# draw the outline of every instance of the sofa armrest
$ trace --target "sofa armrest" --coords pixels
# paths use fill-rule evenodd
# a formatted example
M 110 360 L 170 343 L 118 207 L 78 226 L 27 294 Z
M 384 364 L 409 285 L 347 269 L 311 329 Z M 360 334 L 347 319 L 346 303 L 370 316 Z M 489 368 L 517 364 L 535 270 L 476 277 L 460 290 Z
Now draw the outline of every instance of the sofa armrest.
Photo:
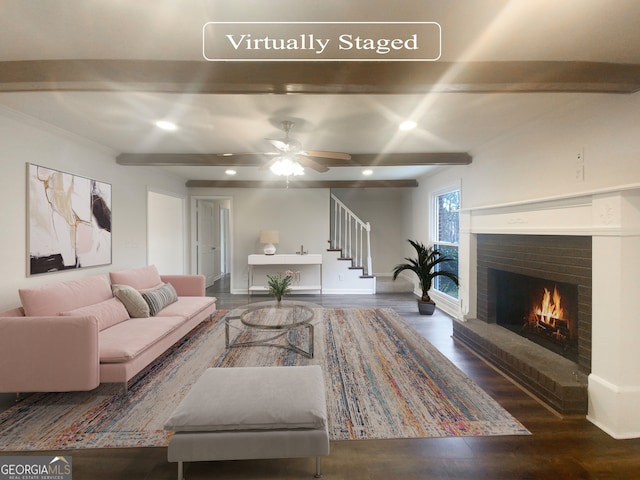
M 100 384 L 99 368 L 98 323 L 96 317 L 44 316 L 42 317 L 0 317 L 0 392 L 56 392 L 92 390 Z
M 201 297 L 206 296 L 205 275 L 161 275 L 161 280 L 166 283 L 171 283 L 179 296 L 197 296 Z

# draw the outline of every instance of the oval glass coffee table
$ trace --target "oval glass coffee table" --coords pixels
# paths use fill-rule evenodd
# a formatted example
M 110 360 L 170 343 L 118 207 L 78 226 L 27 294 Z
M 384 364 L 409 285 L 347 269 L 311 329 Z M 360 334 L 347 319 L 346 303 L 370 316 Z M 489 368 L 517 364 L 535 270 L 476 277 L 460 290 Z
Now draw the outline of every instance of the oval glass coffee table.
M 252 303 L 244 307 L 232 311 L 225 318 L 225 344 L 226 348 L 257 346 L 263 346 L 283 348 L 297 353 L 309 358 L 314 358 L 314 324 L 315 313 L 321 306 L 309 302 L 289 301 L 280 301 L 282 302 L 271 301 Z

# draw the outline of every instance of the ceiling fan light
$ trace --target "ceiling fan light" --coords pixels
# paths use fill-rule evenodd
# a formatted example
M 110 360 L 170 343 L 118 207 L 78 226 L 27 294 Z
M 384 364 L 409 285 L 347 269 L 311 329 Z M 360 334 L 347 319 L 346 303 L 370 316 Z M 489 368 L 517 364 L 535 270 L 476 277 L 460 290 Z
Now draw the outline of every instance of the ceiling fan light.
M 273 173 L 279 176 L 298 176 L 304 174 L 304 169 L 299 163 L 288 158 L 284 157 L 275 161 L 270 168 Z
M 296 176 L 304 175 L 304 169 L 299 163 L 295 162 L 294 163 L 294 168 L 293 175 Z

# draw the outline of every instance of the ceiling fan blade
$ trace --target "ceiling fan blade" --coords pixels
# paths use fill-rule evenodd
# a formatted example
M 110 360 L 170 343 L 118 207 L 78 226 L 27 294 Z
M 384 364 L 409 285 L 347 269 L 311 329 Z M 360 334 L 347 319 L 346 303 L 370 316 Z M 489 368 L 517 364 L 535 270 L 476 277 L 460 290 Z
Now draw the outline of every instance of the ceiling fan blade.
M 320 173 L 323 173 L 329 171 L 329 168 L 325 165 L 323 165 L 305 156 L 300 155 L 295 158 L 301 166 L 310 168 Z
M 345 153 L 340 152 L 320 151 L 305 151 L 304 154 L 311 157 L 326 158 L 336 159 L 341 160 L 350 160 L 352 155 Z
M 277 140 L 275 139 L 267 139 L 272 145 L 280 151 L 284 153 L 291 153 L 296 154 L 300 152 L 301 146 L 300 142 L 294 139 Z
M 271 139 L 267 139 L 274 147 L 281 151 L 286 152 L 289 150 L 289 146 L 287 142 L 281 140 Z

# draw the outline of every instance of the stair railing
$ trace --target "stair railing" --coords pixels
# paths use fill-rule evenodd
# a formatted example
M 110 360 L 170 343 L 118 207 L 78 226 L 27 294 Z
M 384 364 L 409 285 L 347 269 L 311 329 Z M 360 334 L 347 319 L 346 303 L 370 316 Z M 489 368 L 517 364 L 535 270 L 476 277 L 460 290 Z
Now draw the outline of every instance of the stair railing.
M 372 263 L 370 237 L 371 226 L 369 222 L 364 222 L 356 215 L 340 200 L 333 194 L 331 194 L 331 202 L 332 206 L 331 217 L 331 249 L 342 249 L 342 257 L 352 259 L 353 267 L 362 268 L 365 276 L 372 275 Z M 366 258 L 366 266 L 364 261 Z

